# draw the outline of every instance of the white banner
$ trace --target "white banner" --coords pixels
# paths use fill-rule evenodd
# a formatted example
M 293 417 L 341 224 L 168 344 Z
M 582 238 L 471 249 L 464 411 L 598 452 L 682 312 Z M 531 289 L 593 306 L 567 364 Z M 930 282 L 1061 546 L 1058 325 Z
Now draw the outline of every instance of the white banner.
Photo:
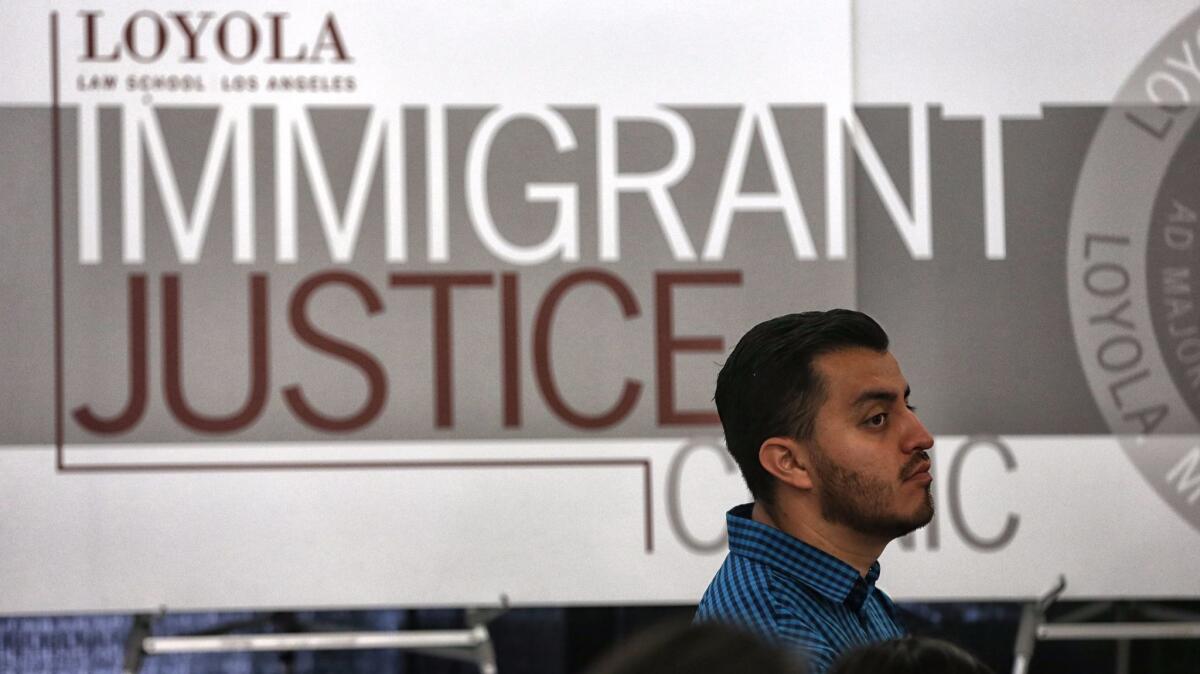
M 349 447 L 337 453 L 365 459 L 361 470 L 258 469 L 241 472 L 56 474 L 44 448 L 8 448 L 3 452 L 1 533 L 7 545 L 0 561 L 6 612 L 144 611 L 267 606 L 288 607 L 493 605 L 505 597 L 513 604 L 685 604 L 697 601 L 725 554 L 724 512 L 748 497 L 741 479 L 716 443 L 649 440 L 572 444 L 572 455 L 595 465 L 554 466 L 564 447 L 559 443 Z M 890 545 L 882 560 L 882 586 L 897 600 L 1008 600 L 1036 598 L 1065 575 L 1068 598 L 1175 597 L 1195 592 L 1193 561 L 1200 555 L 1200 536 L 1161 501 L 1110 437 L 938 437 L 934 451 L 936 517 L 928 527 Z M 318 462 L 328 447 L 281 446 L 228 449 Z M 419 469 L 387 465 L 389 459 L 412 460 L 415 455 L 461 465 Z M 488 467 L 471 464 L 511 456 L 546 465 Z M 1200 461 L 1180 480 L 1200 480 Z M 171 450 L 180 461 L 189 460 L 187 447 Z
M 922 3 L 920 9 L 876 0 L 648 5 L 538 2 L 255 7 L 219 1 L 200 4 L 50 2 L 6 6 L 0 62 L 0 438 L 0 613 L 299 607 L 683 603 L 695 603 L 724 555 L 724 512 L 748 496 L 723 448 L 711 394 L 720 362 L 748 327 L 776 314 L 835 306 L 861 308 L 884 324 L 926 424 L 936 433 L 936 522 L 886 551 L 881 585 L 899 600 L 1034 598 L 1065 574 L 1070 598 L 1198 596 L 1192 561 L 1200 554 L 1200 286 L 1197 103 L 1200 98 L 1200 14 L 1191 3 Z

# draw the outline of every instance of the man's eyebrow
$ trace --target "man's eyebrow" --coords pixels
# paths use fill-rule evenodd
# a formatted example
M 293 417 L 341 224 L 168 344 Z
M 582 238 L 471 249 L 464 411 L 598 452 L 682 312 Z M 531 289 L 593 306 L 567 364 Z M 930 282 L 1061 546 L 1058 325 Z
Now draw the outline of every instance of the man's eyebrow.
M 897 396 L 892 390 L 878 389 L 872 389 L 864 392 L 857 397 L 853 403 L 853 407 L 859 407 L 868 403 L 878 401 L 891 403 L 897 401 Z M 904 392 L 904 399 L 907 401 L 911 393 L 911 388 L 907 385 Z

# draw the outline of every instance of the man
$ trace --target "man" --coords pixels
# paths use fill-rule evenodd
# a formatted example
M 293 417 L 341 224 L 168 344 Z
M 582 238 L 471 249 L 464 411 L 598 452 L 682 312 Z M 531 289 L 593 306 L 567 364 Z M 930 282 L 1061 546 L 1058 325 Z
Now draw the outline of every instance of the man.
M 715 399 L 730 453 L 738 464 L 755 502 L 733 508 L 727 515 L 730 553 L 700 602 L 696 619 L 736 623 L 805 651 L 814 672 L 823 672 L 841 652 L 856 645 L 903 636 L 892 601 L 874 585 L 881 571 L 877 559 L 889 542 L 928 523 L 933 516 L 929 451 L 934 441 L 909 404 L 909 387 L 888 347 L 888 336 L 872 318 L 857 311 L 833 310 L 782 316 L 757 325 L 741 339 L 718 375 Z

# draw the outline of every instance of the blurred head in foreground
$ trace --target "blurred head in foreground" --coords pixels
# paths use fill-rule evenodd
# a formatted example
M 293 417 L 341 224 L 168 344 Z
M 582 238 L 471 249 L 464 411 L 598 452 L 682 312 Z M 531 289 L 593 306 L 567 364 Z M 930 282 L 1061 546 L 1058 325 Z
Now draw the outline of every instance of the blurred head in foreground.
M 621 644 L 587 670 L 587 674 L 739 674 L 747 672 L 758 674 L 807 674 L 808 669 L 798 655 L 766 643 L 754 636 L 730 626 L 716 623 L 687 624 L 667 623 L 650 629 Z
M 966 651 L 948 642 L 931 638 L 907 637 L 872 644 L 847 652 L 829 669 L 829 674 L 994 674 L 993 670 Z

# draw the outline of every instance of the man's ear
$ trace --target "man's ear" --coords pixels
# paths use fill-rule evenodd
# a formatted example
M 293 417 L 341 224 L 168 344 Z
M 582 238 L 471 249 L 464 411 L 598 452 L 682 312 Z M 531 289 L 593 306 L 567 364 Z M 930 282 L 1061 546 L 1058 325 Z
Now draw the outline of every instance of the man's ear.
M 781 482 L 802 490 L 811 490 L 813 486 L 807 449 L 794 439 L 786 437 L 771 437 L 763 442 L 759 450 L 759 460 L 764 469 Z

